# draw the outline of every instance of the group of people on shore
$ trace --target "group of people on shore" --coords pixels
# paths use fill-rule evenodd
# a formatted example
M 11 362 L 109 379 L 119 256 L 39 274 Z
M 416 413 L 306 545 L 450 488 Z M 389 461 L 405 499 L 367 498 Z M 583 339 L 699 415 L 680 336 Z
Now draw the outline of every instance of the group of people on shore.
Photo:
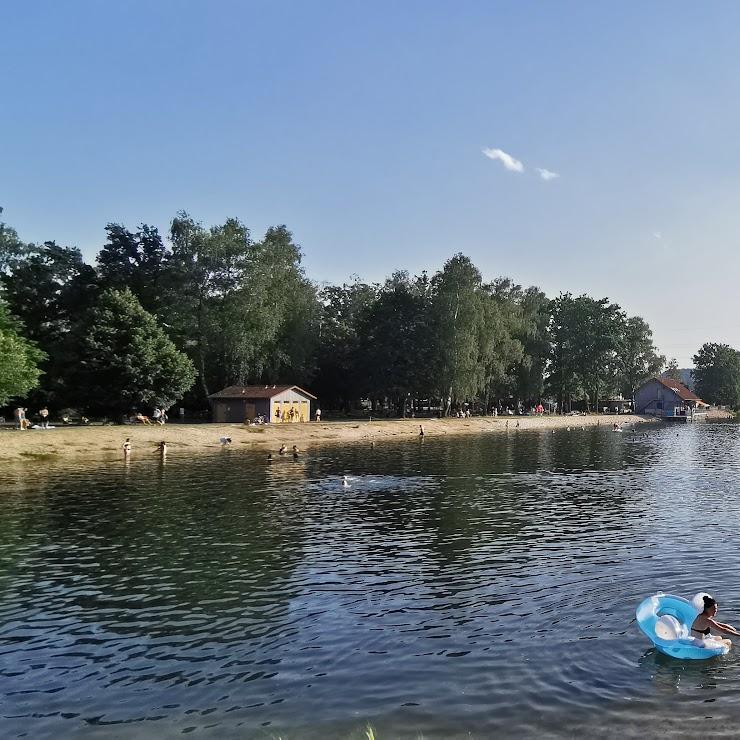
M 39 420 L 37 425 L 35 425 L 28 419 L 27 414 L 28 408 L 18 406 L 14 411 L 15 428 L 21 430 L 26 430 L 35 426 L 42 429 L 49 429 L 49 409 L 45 406 L 40 409 L 39 410 L 37 415 Z
M 51 429 L 56 428 L 50 424 L 50 413 L 48 407 L 44 406 L 39 409 L 35 416 L 36 420 L 35 424 L 29 417 L 27 408 L 20 406 L 14 409 L 15 430 L 40 429 Z M 68 412 L 64 412 L 59 418 L 64 426 L 72 425 L 73 421 Z M 82 415 L 79 418 L 78 423 L 84 425 L 88 425 L 90 421 L 86 416 Z
M 169 417 L 168 417 L 164 408 L 155 407 L 152 413 L 151 417 L 137 411 L 134 417 L 135 423 L 140 423 L 146 425 L 150 425 L 154 424 L 165 425 Z

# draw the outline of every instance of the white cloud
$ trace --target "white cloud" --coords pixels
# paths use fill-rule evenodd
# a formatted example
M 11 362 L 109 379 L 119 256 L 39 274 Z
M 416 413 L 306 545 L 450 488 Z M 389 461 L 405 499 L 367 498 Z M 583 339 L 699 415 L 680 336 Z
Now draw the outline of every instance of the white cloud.
M 539 175 L 542 180 L 547 181 L 558 178 L 560 177 L 559 173 L 554 172 L 543 168 L 536 168 Z
M 662 239 L 662 232 L 658 231 L 656 231 L 652 234 L 655 239 L 660 240 Z
M 500 161 L 507 170 L 514 172 L 522 173 L 524 171 L 524 167 L 523 163 L 502 150 L 498 149 L 484 148 L 482 151 L 485 156 L 491 159 Z

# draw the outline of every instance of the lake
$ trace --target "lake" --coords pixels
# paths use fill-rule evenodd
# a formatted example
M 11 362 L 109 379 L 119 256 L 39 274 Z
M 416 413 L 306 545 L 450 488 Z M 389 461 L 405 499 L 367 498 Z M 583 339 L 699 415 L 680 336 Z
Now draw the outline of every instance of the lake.
M 721 620 L 740 625 L 740 500 L 738 496 L 740 428 L 733 424 L 639 426 L 637 439 L 600 428 L 487 435 L 321 449 L 267 463 L 264 455 L 233 449 L 202 458 L 172 454 L 164 464 L 148 451 L 126 463 L 45 463 L 0 471 L 0 731 L 3 737 L 164 738 L 186 735 L 226 738 L 361 738 L 370 723 L 377 739 L 530 736 L 734 735 L 740 716 L 740 643 L 724 658 L 684 663 L 656 653 L 633 622 L 639 600 L 659 590 L 689 597 L 704 589 L 719 599 Z

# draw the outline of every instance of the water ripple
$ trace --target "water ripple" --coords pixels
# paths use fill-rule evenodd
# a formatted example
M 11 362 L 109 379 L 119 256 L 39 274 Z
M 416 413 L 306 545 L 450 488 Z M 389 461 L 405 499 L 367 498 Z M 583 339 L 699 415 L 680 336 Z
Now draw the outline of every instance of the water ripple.
M 734 424 L 652 428 L 645 440 L 595 429 L 423 441 L 415 444 L 329 449 L 271 463 L 249 453 L 102 467 L 89 464 L 29 471 L 3 470 L 0 514 L 0 727 L 4 736 L 169 737 L 194 732 L 202 736 L 311 738 L 360 737 L 368 720 L 382 737 L 489 737 L 503 732 L 537 736 L 705 734 L 709 716 L 713 735 L 730 734 L 740 716 L 740 663 L 734 652 L 713 662 L 687 665 L 656 654 L 633 626 L 634 607 L 643 595 L 658 590 L 690 594 L 704 588 L 718 594 L 728 621 L 740 621 L 740 587 L 737 583 L 739 431 Z

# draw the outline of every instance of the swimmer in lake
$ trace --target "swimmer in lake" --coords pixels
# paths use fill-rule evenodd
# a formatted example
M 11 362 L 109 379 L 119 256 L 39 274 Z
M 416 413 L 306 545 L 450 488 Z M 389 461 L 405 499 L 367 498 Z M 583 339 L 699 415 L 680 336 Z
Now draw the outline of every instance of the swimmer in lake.
M 704 639 L 709 637 L 712 629 L 724 635 L 732 635 L 740 637 L 740 633 L 731 625 L 718 622 L 714 618 L 718 610 L 718 604 L 715 599 L 707 595 L 703 595 L 704 608 L 703 612 L 698 615 L 691 626 L 691 631 L 692 637 L 699 639 Z M 724 643 L 729 647 L 732 641 L 720 638 L 714 638 Z

